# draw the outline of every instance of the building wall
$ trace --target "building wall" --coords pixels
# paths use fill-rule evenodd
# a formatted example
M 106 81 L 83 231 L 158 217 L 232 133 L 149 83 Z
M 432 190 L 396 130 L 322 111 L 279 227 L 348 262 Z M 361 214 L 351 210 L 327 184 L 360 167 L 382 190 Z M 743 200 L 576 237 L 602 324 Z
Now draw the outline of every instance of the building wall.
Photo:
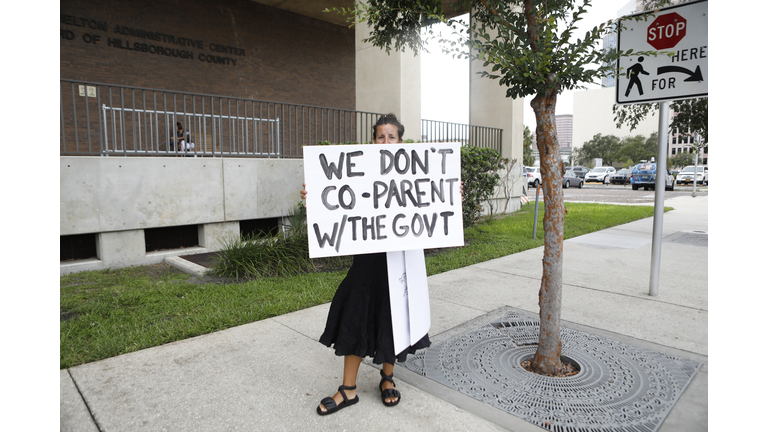
M 288 214 L 300 199 L 298 191 L 303 187 L 303 159 L 223 158 L 95 157 L 61 156 L 60 161 L 60 234 L 66 235 L 118 231 L 275 217 Z
M 348 109 L 355 109 L 355 49 L 354 30 L 244 0 L 190 0 L 181 2 L 170 0 L 62 0 L 60 6 L 60 78 L 68 79 L 237 97 Z
M 609 135 L 614 135 L 620 138 L 638 135 L 648 137 L 653 133 L 658 131 L 658 114 L 647 116 L 632 132 L 626 125 L 621 128 L 617 128 L 614 121 L 614 115 L 612 110 L 615 100 L 615 87 L 574 92 L 573 139 L 573 148 L 580 148 L 586 142 L 592 139 L 596 134 Z
M 62 263 L 62 273 L 159 262 L 164 255 L 179 255 L 179 251 L 165 253 L 145 252 L 144 230 L 149 228 L 197 225 L 199 246 L 205 251 L 218 250 L 228 236 L 239 234 L 239 221 L 254 219 L 285 216 L 295 209 L 303 181 L 303 159 L 224 158 L 96 157 L 61 156 L 60 161 L 60 236 L 96 233 L 98 259 L 83 263 Z

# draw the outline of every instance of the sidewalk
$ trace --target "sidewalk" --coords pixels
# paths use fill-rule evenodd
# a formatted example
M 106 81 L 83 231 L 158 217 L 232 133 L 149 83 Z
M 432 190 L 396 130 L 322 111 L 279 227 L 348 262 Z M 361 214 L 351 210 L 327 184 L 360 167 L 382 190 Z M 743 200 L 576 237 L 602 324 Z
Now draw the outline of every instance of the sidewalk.
M 314 411 L 321 399 L 334 393 L 341 382 L 342 362 L 331 350 L 318 342 L 330 304 L 323 305 L 210 334 L 60 371 L 61 431 L 358 431 L 424 430 L 429 431 L 538 431 L 542 429 L 497 409 L 487 406 L 398 366 L 394 376 L 403 401 L 395 408 L 384 408 L 378 391 L 379 371 L 366 360 L 361 366 L 357 384 L 360 403 L 330 416 L 320 417 Z M 665 214 L 658 296 L 649 297 L 652 217 L 565 241 L 564 249 L 562 326 L 597 334 L 704 364 L 659 430 L 664 432 L 707 430 L 708 402 L 708 197 L 668 199 L 665 204 L 676 209 Z M 443 341 L 470 323 L 494 314 L 500 308 L 508 307 L 537 315 L 543 247 L 429 277 L 432 341 Z

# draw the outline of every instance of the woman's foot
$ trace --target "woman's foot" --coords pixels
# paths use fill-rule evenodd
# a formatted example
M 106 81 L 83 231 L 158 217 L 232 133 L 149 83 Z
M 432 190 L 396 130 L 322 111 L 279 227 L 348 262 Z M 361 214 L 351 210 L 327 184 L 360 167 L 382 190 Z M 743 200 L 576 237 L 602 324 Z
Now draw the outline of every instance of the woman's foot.
M 400 392 L 397 390 L 393 380 L 393 374 L 386 375 L 383 370 L 379 372 L 382 377 L 382 379 L 379 386 L 380 388 L 382 400 L 385 406 L 390 407 L 397 405 L 399 403 L 401 396 Z
M 318 414 L 323 415 L 327 415 L 353 404 L 357 403 L 359 399 L 356 394 L 356 386 L 342 386 L 339 387 L 339 391 L 333 396 L 324 398 L 321 402 L 317 409 Z

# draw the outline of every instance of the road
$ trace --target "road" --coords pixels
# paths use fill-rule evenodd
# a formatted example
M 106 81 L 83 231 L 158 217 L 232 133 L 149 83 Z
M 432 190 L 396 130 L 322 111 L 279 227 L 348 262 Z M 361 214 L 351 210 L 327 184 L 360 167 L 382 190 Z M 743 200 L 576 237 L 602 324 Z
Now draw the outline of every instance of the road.
M 652 204 L 655 200 L 655 191 L 651 190 L 646 191 L 642 189 L 635 191 L 632 190 L 631 185 L 607 185 L 596 183 L 589 183 L 584 185 L 581 189 L 572 187 L 571 188 L 563 189 L 565 202 L 585 202 L 608 203 L 635 204 Z M 690 186 L 675 185 L 674 191 L 664 191 L 664 198 L 667 199 L 685 195 L 690 196 L 694 187 Z M 709 188 L 697 186 L 697 196 L 707 196 Z M 527 196 L 531 201 L 535 200 L 536 194 L 536 190 L 532 187 L 528 187 Z M 539 200 L 543 200 L 543 190 L 539 196 Z

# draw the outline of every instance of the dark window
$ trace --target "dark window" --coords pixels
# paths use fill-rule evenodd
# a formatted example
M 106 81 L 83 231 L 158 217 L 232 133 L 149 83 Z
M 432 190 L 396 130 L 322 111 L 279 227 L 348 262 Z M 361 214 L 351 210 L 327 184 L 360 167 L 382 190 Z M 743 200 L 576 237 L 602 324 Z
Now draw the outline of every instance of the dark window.
M 198 225 L 188 225 L 184 226 L 168 227 L 144 229 L 146 252 L 199 246 L 198 233 Z
M 60 236 L 60 260 L 63 261 L 97 258 L 96 245 L 96 234 L 78 234 L 76 235 L 70 235 Z
M 262 218 L 264 219 L 240 220 L 240 233 L 242 237 L 249 236 L 257 236 L 259 237 L 267 235 L 273 235 L 279 233 L 279 222 L 280 218 Z

